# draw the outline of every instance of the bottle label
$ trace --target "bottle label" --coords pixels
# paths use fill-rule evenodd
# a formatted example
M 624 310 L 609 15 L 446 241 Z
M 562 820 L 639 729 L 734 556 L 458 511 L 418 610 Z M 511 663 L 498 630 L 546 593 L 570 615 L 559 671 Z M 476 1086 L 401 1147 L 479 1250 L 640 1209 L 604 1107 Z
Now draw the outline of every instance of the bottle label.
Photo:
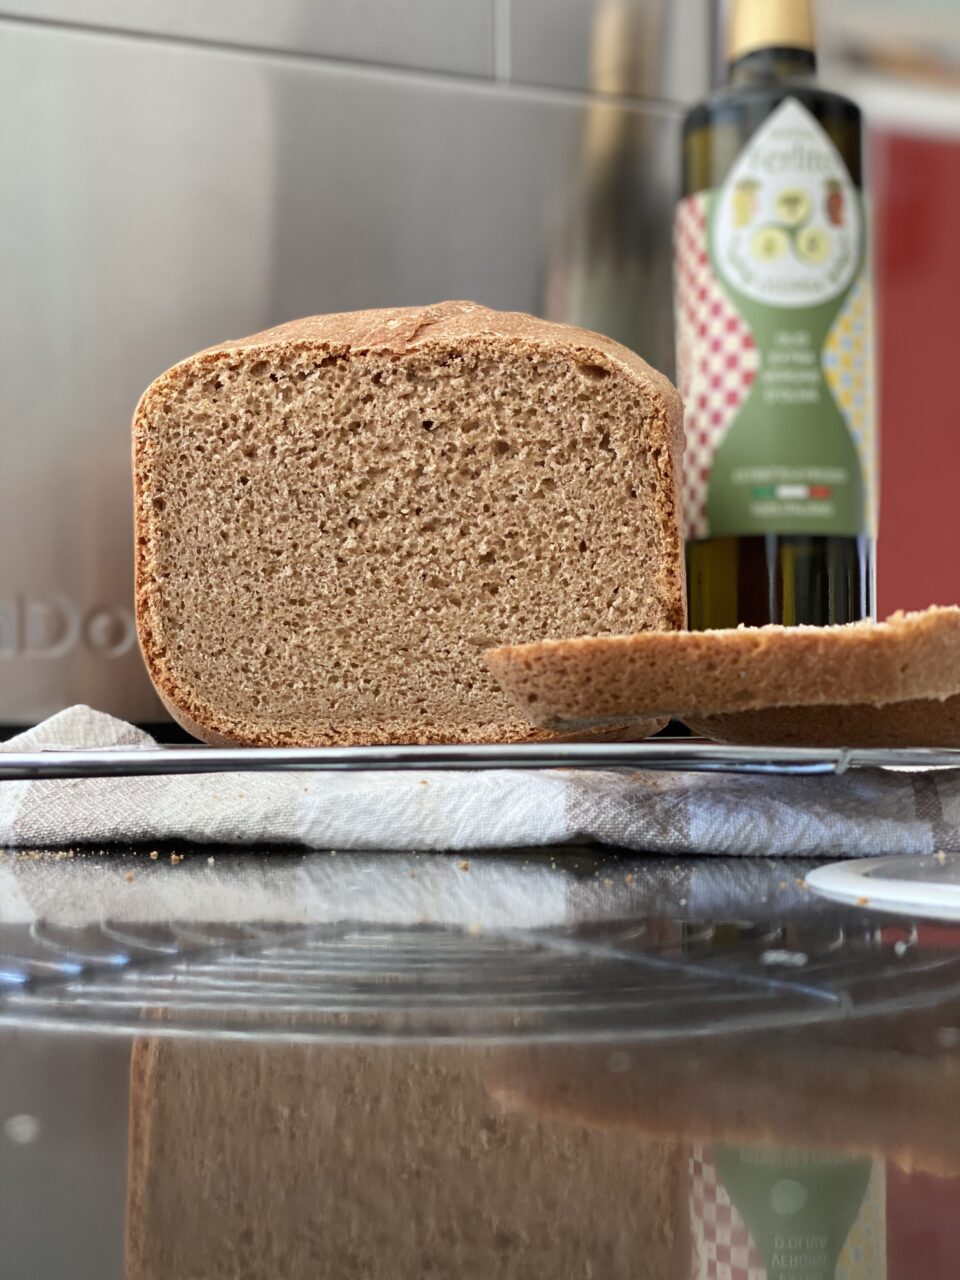
M 692 1235 L 692 1274 L 695 1280 L 883 1280 L 886 1275 L 886 1213 L 884 1163 L 826 1152 L 716 1146 L 695 1147 L 691 1158 L 690 1204 Z
M 685 503 L 689 538 L 776 533 L 860 535 L 875 530 L 875 457 L 872 308 L 863 201 L 838 150 L 811 113 L 797 99 L 788 98 L 768 118 L 749 141 L 721 187 L 682 200 L 675 219 L 677 350 L 678 378 L 686 409 Z

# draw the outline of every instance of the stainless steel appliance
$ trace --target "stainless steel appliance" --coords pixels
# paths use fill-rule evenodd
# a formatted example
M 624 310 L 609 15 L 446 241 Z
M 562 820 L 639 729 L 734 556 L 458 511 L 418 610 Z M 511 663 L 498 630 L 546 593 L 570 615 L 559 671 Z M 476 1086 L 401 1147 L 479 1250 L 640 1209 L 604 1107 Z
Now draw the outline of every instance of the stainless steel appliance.
M 166 366 L 199 347 L 306 313 L 460 297 L 584 322 L 621 337 L 666 370 L 672 363 L 669 244 L 680 110 L 708 85 L 712 48 L 709 0 L 346 0 L 211 0 L 199 6 L 176 0 L 14 0 L 0 5 L 0 168 L 4 176 L 0 281 L 0 725 L 26 724 L 78 700 L 143 723 L 163 716 L 142 667 L 132 622 L 128 423 L 139 392 Z

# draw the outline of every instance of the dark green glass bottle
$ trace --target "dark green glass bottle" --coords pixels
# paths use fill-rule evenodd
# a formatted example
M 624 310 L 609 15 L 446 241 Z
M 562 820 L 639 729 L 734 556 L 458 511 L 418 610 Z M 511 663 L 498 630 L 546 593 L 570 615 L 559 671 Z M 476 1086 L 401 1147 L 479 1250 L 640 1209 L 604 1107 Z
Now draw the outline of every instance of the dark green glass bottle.
M 853 102 L 817 85 L 810 0 L 734 0 L 731 16 L 728 84 L 686 117 L 683 136 L 683 199 L 677 213 L 677 364 L 687 410 L 687 566 L 691 629 L 766 624 L 840 624 L 874 615 L 875 438 L 872 396 L 872 317 L 863 194 L 861 112 Z

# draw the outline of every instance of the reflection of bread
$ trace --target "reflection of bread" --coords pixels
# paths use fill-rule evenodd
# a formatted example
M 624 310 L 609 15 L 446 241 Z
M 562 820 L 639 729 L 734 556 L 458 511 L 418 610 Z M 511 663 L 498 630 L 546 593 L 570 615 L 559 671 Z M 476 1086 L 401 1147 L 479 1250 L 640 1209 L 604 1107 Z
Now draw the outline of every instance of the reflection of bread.
M 766 745 L 840 747 L 960 747 L 960 695 L 943 699 L 920 699 L 893 703 L 880 707 L 866 704 L 786 707 L 702 717 L 688 716 L 686 722 L 693 733 L 719 741 L 747 745 Z
M 678 512 L 683 408 L 672 384 L 625 347 L 587 331 L 460 302 L 313 317 L 199 353 L 160 376 L 142 397 L 135 419 L 137 625 L 150 675 L 176 718 L 206 739 L 272 745 L 523 740 L 537 735 L 500 692 L 481 659 L 484 647 L 507 640 L 684 625 L 684 585 Z
M 644 1280 L 677 1280 L 687 1259 L 685 1157 L 677 1143 L 646 1142 L 628 1130 L 601 1130 L 505 1114 L 483 1087 L 486 1052 L 412 1047 L 316 1047 L 162 1040 L 137 1042 L 133 1056 L 127 1242 L 128 1280 L 362 1280 L 525 1279 L 554 1276 L 636 1280 L 640 1255 Z
M 953 1120 L 960 1112 L 960 1059 L 937 1047 L 936 1032 L 942 1024 L 955 1025 L 959 1011 L 955 1005 L 948 1011 L 903 1016 L 896 1023 L 858 1022 L 662 1045 L 628 1045 L 552 1050 L 535 1047 L 502 1052 L 490 1069 L 487 1086 L 505 1108 L 552 1120 L 633 1129 L 644 1137 L 816 1149 L 886 1157 L 909 1169 L 920 1169 L 940 1175 L 960 1173 L 960 1129 Z
M 908 703 L 905 732 L 912 742 L 922 738 L 923 711 L 960 693 L 960 608 L 952 607 L 895 615 L 880 625 L 866 622 L 834 627 L 766 627 L 697 632 L 655 632 L 539 642 L 490 650 L 486 660 L 504 689 L 538 726 L 553 729 L 582 729 L 639 718 L 671 715 L 719 736 L 747 734 L 773 742 L 839 737 L 852 746 L 859 728 L 868 739 L 897 737 L 895 704 Z M 949 702 L 937 741 L 951 740 L 957 712 Z M 772 708 L 786 708 L 784 736 Z M 853 707 L 845 732 L 841 707 Z M 870 709 L 890 705 L 889 715 L 870 714 Z

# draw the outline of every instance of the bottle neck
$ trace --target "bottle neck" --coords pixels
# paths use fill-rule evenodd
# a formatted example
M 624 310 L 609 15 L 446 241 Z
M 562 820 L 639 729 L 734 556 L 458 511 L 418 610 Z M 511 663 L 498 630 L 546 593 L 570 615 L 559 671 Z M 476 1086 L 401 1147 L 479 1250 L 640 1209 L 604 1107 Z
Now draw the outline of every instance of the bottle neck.
M 749 51 L 731 63 L 728 70 L 728 83 L 735 86 L 754 85 L 809 79 L 816 75 L 817 63 L 815 53 L 809 48 L 767 47 Z

